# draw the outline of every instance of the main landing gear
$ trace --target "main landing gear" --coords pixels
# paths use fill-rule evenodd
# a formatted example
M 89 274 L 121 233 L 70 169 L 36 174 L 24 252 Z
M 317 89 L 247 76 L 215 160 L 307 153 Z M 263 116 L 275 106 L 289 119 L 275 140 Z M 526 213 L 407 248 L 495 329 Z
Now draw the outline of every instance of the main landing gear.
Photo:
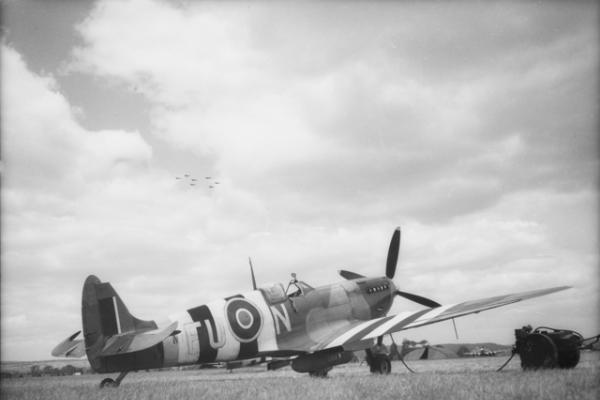
M 386 375 L 391 373 L 391 361 L 386 349 L 383 345 L 383 336 L 378 336 L 376 345 L 369 349 L 366 349 L 366 360 L 370 368 L 370 372 L 376 374 Z
M 391 361 L 389 356 L 385 353 L 374 353 L 372 349 L 366 349 L 366 360 L 370 368 L 370 373 L 377 374 L 386 375 L 391 373 Z
M 130 371 L 122 371 L 114 381 L 112 378 L 106 378 L 102 380 L 99 386 L 100 388 L 111 387 L 115 387 L 113 388 L 119 387 L 119 386 L 121 382 L 125 377 L 128 373 Z

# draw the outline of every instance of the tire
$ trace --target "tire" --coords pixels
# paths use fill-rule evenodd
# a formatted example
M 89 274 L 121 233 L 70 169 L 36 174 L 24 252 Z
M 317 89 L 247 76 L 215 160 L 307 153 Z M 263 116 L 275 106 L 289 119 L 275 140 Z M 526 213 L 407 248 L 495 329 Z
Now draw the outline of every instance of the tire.
M 370 368 L 371 372 L 377 374 L 386 375 L 391 373 L 391 363 L 390 358 L 384 354 L 374 355 Z
M 556 368 L 558 365 L 558 354 L 556 346 L 552 340 L 546 335 L 538 333 L 528 335 L 525 339 L 524 345 L 520 354 L 522 368 L 526 370 L 530 369 L 551 368 Z
M 111 387 L 118 387 L 119 385 L 116 381 L 111 378 L 106 378 L 102 380 L 100 384 L 100 388 Z

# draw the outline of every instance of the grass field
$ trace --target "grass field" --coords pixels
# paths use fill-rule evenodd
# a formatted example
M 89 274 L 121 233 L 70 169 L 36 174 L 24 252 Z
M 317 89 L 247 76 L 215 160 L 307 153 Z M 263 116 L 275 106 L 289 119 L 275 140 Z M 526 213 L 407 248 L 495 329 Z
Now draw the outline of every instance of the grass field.
M 266 371 L 264 366 L 235 370 L 231 373 L 222 369 L 197 370 L 192 371 L 141 372 L 129 374 L 119 388 L 98 389 L 99 381 L 108 375 L 88 375 L 64 377 L 20 378 L 2 380 L 1 399 L 42 399 L 46 400 L 81 399 L 91 400 L 100 399 L 175 399 L 179 400 L 192 399 L 373 399 L 540 399 L 548 400 L 597 399 L 600 392 L 600 353 L 582 353 L 582 361 L 574 370 L 549 370 L 530 372 L 521 371 L 518 356 L 500 373 L 494 372 L 507 358 L 501 357 L 423 361 L 414 361 L 409 364 L 417 373 L 409 373 L 400 362 L 393 362 L 392 374 L 385 376 L 370 375 L 367 365 L 349 364 L 334 368 L 327 379 L 310 378 L 305 374 L 298 374 L 287 368 L 276 371 Z

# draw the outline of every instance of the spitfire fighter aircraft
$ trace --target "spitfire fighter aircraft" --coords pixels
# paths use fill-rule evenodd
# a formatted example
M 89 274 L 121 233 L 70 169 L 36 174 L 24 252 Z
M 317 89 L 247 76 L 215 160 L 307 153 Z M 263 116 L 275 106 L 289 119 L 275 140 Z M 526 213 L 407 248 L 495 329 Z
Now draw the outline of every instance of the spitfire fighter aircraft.
M 427 325 L 545 295 L 569 288 L 564 286 L 505 295 L 443 306 L 430 299 L 398 290 L 393 282 L 400 244 L 400 229 L 396 228 L 389 247 L 385 276 L 368 277 L 349 271 L 338 271 L 345 281 L 315 288 L 296 279 L 295 273 L 286 290 L 282 284 L 274 284 L 257 288 L 252 274 L 254 290 L 216 300 L 170 317 L 167 323 L 160 325 L 153 320 L 141 320 L 132 315 L 110 283 L 104 282 L 92 275 L 85 280 L 82 297 L 83 339 L 75 339 L 81 331 L 70 336 L 51 352 L 54 357 L 81 357 L 86 354 L 92 368 L 99 373 L 119 372 L 117 379 L 105 378 L 100 386 L 118 386 L 129 371 L 195 364 L 209 364 L 257 359 L 267 363 L 270 370 L 291 364 L 293 370 L 313 376 L 325 376 L 333 366 L 349 362 L 354 351 L 365 350 L 367 362 L 372 373 L 387 374 L 391 371 L 390 356 L 381 350 L 383 337 L 394 332 Z M 401 296 L 426 307 L 418 311 L 387 315 L 396 296 Z

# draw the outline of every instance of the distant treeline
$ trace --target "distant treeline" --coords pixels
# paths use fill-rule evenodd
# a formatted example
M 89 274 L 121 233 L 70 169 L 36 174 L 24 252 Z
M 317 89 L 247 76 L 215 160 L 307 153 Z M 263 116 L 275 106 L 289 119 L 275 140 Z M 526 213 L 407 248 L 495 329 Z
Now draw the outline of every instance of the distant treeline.
M 90 373 L 94 372 L 89 368 L 80 368 L 70 365 L 66 365 L 60 368 L 53 367 L 49 365 L 42 366 L 38 365 L 32 365 L 28 371 L 16 370 L 4 370 L 0 373 L 2 378 L 36 377 L 49 376 L 63 376 L 78 375 Z
M 61 367 L 54 367 L 50 365 L 31 365 L 28 370 L 26 366 L 17 364 L 12 367 L 4 366 L 1 372 L 1 378 L 45 377 L 60 376 L 69 376 L 74 375 L 93 374 L 97 373 L 90 367 L 76 367 L 72 365 L 65 365 Z M 196 364 L 198 365 L 193 365 L 174 367 L 168 367 L 156 369 L 158 371 L 181 370 L 179 371 L 192 370 L 197 370 L 205 368 L 213 368 L 215 365 L 206 365 Z

